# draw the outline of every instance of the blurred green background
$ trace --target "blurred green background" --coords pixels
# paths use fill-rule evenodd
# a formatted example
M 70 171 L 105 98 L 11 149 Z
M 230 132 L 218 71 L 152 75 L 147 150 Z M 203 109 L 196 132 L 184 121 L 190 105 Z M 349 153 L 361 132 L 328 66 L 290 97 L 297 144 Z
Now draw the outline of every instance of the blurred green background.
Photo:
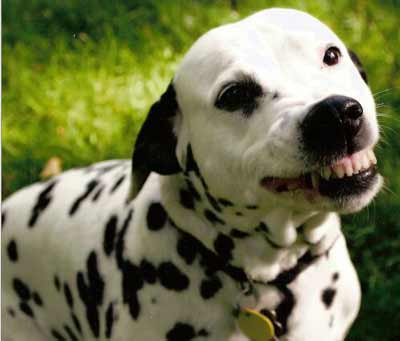
M 348 340 L 399 341 L 400 335 L 400 113 L 400 1 L 357 0 L 321 0 L 317 1 L 295 0 L 268 1 L 254 0 L 194 0 L 190 1 L 146 0 L 88 0 L 84 1 L 36 0 L 3 0 L 3 41 L 2 112 L 3 156 L 2 171 L 3 197 L 37 179 L 49 158 L 57 157 L 62 161 L 64 169 L 110 158 L 129 158 L 136 134 L 151 103 L 157 99 L 173 76 L 174 70 L 185 52 L 199 35 L 215 26 L 236 20 L 260 9 L 275 6 L 297 8 L 311 13 L 330 25 L 346 44 L 357 52 L 365 65 L 378 107 L 382 138 L 377 150 L 380 169 L 386 180 L 385 188 L 375 201 L 360 214 L 344 217 L 344 229 L 362 284 L 364 296 L 361 312 Z

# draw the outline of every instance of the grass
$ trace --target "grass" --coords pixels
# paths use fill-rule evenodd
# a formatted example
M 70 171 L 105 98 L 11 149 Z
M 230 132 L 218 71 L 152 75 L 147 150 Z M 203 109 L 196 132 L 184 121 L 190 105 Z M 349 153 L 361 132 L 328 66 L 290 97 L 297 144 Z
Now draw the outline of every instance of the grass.
M 232 10 L 229 0 L 172 1 L 168 0 L 127 1 L 89 0 L 83 2 L 76 0 L 63 1 L 57 0 L 4 0 L 3 5 L 3 80 L 2 165 L 3 197 L 21 187 L 39 179 L 39 174 L 47 160 L 53 156 L 61 157 L 64 169 L 110 158 L 129 158 L 136 134 L 150 104 L 157 99 L 172 77 L 179 60 L 196 38 L 212 27 L 238 19 L 260 9 L 273 6 L 293 7 L 307 11 L 329 24 L 349 46 L 355 50 L 364 62 L 381 115 L 382 141 L 377 151 L 381 171 L 386 179 L 386 188 L 370 206 L 360 214 L 344 217 L 344 230 L 361 280 L 364 295 L 361 313 L 349 336 L 350 341 L 400 341 L 400 318 L 400 135 L 400 31 L 397 26 L 400 15 L 400 1 L 344 0 L 328 1 L 283 0 L 279 1 L 239 0 L 237 11 Z

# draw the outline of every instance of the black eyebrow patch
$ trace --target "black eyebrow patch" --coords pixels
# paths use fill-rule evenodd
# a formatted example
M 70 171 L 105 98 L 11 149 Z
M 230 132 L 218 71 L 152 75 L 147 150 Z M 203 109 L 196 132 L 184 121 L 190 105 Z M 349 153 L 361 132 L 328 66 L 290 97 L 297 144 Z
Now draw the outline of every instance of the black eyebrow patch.
M 252 77 L 247 76 L 239 80 L 230 82 L 223 86 L 220 91 L 215 102 L 215 106 L 219 109 L 224 110 L 229 112 L 240 111 L 247 116 L 251 114 L 257 107 L 258 104 L 257 99 L 264 95 L 263 90 L 260 84 Z

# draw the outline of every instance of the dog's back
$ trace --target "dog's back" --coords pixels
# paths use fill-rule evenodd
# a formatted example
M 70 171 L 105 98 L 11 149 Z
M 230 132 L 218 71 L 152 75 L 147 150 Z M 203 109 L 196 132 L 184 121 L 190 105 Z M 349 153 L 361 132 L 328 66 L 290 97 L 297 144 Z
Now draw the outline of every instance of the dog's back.
M 71 170 L 45 182 L 32 185 L 15 193 L 3 203 L 2 212 L 2 308 L 3 327 L 1 332 L 5 340 L 22 340 L 33 339 L 38 332 L 38 340 L 43 340 L 45 335 L 50 336 L 50 328 L 43 329 L 44 325 L 57 327 L 59 321 L 70 321 L 71 326 L 65 325 L 70 329 L 81 324 L 72 306 L 79 296 L 76 285 L 78 271 L 88 275 L 87 284 L 97 276 L 99 262 L 102 263 L 102 273 L 106 275 L 108 263 L 104 259 L 112 245 L 107 244 L 106 230 L 110 238 L 117 233 L 117 221 L 109 218 L 119 215 L 124 208 L 129 187 L 129 175 L 130 165 L 128 161 L 107 161 L 85 168 Z M 18 331 L 22 334 L 19 338 Z

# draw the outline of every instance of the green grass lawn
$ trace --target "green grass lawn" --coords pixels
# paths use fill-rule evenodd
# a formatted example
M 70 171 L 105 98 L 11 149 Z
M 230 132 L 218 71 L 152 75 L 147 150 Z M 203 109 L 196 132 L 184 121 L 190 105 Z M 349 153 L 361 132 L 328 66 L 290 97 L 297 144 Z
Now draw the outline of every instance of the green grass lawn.
M 64 169 L 110 158 L 129 158 L 136 134 L 151 103 L 156 100 L 173 76 L 176 67 L 185 52 L 197 37 L 212 27 L 236 20 L 258 10 L 273 6 L 292 7 L 308 11 L 330 25 L 348 45 L 358 53 L 365 65 L 379 109 L 382 132 L 382 140 L 377 150 L 380 169 L 386 180 L 386 188 L 368 209 L 356 215 L 344 217 L 344 228 L 353 258 L 362 282 L 364 296 L 361 313 L 347 340 L 399 341 L 400 337 L 400 116 L 400 1 L 396 0 L 343 0 L 297 1 L 238 0 L 237 11 L 233 10 L 228 0 L 173 1 L 169 0 L 126 0 L 116 1 L 102 0 L 70 1 L 50 0 L 3 0 L 3 45 L 2 112 L 3 156 L 2 171 L 3 197 L 21 187 L 39 179 L 39 175 L 46 161 L 54 155 L 62 159 Z

